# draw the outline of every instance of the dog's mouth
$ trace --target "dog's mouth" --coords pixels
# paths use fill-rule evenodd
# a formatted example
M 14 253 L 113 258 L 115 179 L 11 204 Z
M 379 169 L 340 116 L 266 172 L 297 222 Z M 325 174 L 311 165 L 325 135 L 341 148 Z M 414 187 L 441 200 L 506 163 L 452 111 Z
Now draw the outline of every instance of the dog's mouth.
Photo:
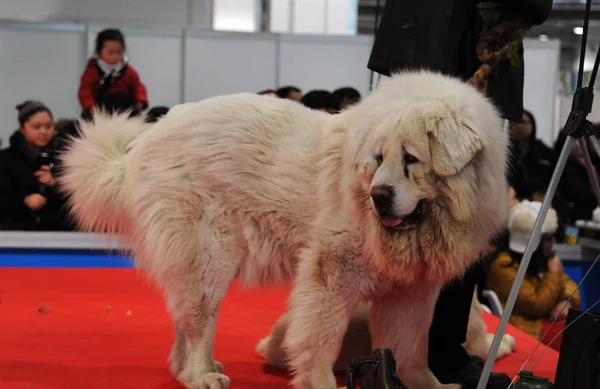
M 381 220 L 382 224 L 388 228 L 396 230 L 405 230 L 415 228 L 421 222 L 424 212 L 425 205 L 425 200 L 420 200 L 414 210 L 409 214 L 405 216 L 401 217 L 389 215 L 382 215 Z

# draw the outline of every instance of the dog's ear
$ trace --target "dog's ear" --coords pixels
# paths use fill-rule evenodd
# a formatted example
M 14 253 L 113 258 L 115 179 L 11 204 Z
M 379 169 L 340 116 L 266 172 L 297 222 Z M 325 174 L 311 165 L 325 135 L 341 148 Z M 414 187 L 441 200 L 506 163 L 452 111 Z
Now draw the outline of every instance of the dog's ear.
M 484 139 L 467 123 L 463 123 L 457 122 L 453 117 L 439 117 L 426 124 L 429 141 L 429 149 L 433 168 L 436 174 L 440 176 L 451 176 L 458 173 L 484 148 L 485 144 Z

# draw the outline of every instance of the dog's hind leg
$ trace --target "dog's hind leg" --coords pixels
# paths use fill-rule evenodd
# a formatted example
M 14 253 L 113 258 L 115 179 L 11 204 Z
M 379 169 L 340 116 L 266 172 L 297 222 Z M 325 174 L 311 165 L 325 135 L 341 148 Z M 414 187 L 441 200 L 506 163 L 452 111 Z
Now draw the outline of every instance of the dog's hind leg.
M 169 288 L 169 304 L 172 308 L 174 318 L 181 330 L 185 339 L 185 357 L 182 369 L 177 378 L 190 389 L 226 389 L 229 384 L 229 378 L 222 374 L 223 365 L 213 360 L 213 348 L 218 312 L 220 305 L 238 270 L 240 257 L 236 256 L 235 241 L 233 237 L 216 232 L 203 230 L 205 244 L 203 249 L 191 263 L 189 270 L 181 280 L 174 280 L 174 285 Z
M 139 230 L 144 231 L 143 254 L 150 266 L 150 271 L 164 291 L 167 305 L 176 327 L 176 337 L 171 354 L 171 368 L 176 378 L 189 389 L 226 389 L 229 384 L 229 378 L 219 372 L 223 367 L 213 360 L 213 346 L 218 310 L 222 301 L 239 269 L 243 252 L 239 249 L 235 234 L 227 231 L 223 228 L 224 216 L 214 210 L 193 203 L 184 197 L 164 196 L 159 200 L 152 199 L 148 212 L 141 215 L 140 219 L 147 222 L 139 226 Z
M 213 359 L 213 348 L 217 319 L 218 309 L 235 275 L 235 270 L 223 265 L 222 261 L 206 253 L 200 254 L 209 261 L 201 261 L 205 267 L 189 273 L 180 281 L 179 287 L 169 287 L 168 298 L 174 318 L 180 331 L 176 338 L 171 355 L 177 357 L 184 350 L 184 358 L 180 361 L 182 368 L 176 377 L 189 389 L 226 389 L 229 384 L 229 378 L 222 374 L 223 366 Z M 172 365 L 178 360 L 173 357 Z

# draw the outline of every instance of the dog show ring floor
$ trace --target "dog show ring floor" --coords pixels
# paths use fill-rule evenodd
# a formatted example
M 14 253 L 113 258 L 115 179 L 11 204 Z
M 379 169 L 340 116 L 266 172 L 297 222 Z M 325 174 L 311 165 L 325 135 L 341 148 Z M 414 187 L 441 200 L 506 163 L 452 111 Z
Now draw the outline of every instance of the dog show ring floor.
M 0 267 L 0 389 L 180 389 L 184 388 L 170 374 L 167 359 L 174 336 L 172 323 L 159 292 L 152 287 L 141 274 L 130 268 L 16 267 Z M 269 367 L 255 351 L 256 342 L 269 333 L 271 327 L 285 310 L 289 286 L 242 290 L 234 283 L 220 310 L 215 346 L 215 358 L 225 364 L 225 372 L 231 379 L 231 389 L 289 389 L 289 375 L 284 371 Z M 517 339 L 517 352 L 496 362 L 494 371 L 515 375 L 536 344 L 536 340 L 509 325 L 508 332 Z M 535 370 L 536 374 L 554 379 L 558 356 L 556 351 L 548 350 Z M 493 333 L 498 323 L 498 318 L 486 314 L 485 319 L 489 331 Z M 338 380 L 341 386 L 344 381 L 341 376 Z

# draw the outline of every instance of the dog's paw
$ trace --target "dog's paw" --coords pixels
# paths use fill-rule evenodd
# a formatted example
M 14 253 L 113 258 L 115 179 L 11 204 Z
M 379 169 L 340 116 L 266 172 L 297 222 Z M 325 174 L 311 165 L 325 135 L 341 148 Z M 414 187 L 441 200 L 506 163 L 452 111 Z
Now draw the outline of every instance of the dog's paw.
M 505 334 L 503 337 L 502 343 L 506 344 L 510 349 L 512 352 L 516 351 L 516 339 L 512 336 L 508 334 Z
M 201 377 L 191 380 L 182 380 L 187 389 L 228 389 L 230 381 L 229 377 L 226 376 L 220 373 L 212 372 L 203 374 Z
M 260 340 L 255 348 L 255 350 L 260 356 L 265 357 L 265 351 L 269 342 L 270 342 L 271 338 L 271 336 L 270 335 L 265 337 Z

